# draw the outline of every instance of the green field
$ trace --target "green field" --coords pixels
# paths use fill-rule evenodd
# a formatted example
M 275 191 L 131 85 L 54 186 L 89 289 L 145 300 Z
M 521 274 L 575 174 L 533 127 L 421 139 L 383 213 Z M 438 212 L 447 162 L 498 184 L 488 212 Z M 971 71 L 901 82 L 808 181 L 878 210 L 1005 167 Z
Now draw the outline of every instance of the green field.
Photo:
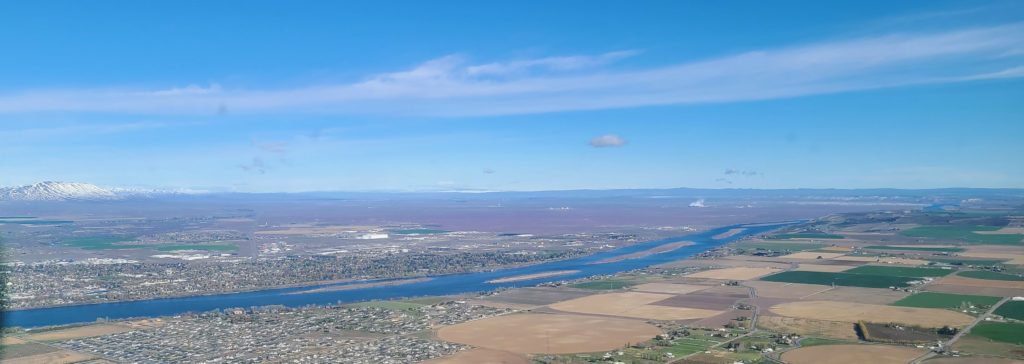
M 887 266 L 865 265 L 848 270 L 843 273 L 862 274 L 868 274 L 888 276 L 917 277 L 915 278 L 928 277 L 939 277 L 947 275 L 954 271 L 950 269 L 936 268 L 908 267 Z
M 834 283 L 840 286 L 849 286 L 875 288 L 887 288 L 891 286 L 900 287 L 905 287 L 910 285 L 906 282 L 917 280 L 913 277 L 892 276 L 868 274 L 853 274 L 842 272 L 833 273 L 829 272 L 793 271 L 787 271 L 764 277 L 760 280 L 779 282 L 830 285 Z
M 774 235 L 769 237 L 771 239 L 796 239 L 800 238 L 809 239 L 843 239 L 844 237 L 840 235 L 816 232 L 806 232 L 802 233 L 790 233 Z
M 904 298 L 892 304 L 893 306 L 931 308 L 958 309 L 966 303 L 972 304 L 976 306 L 982 306 L 987 307 L 996 304 L 1002 298 L 990 296 L 966 295 L 929 292 L 922 292 Z
M 989 271 L 964 271 L 962 272 L 956 273 L 960 276 L 971 278 L 992 280 L 1015 281 L 1024 281 L 1024 277 L 1013 275 Z
M 818 249 L 826 246 L 825 244 L 813 243 L 774 242 L 744 242 L 746 243 L 737 244 L 737 248 L 754 250 L 759 249 L 777 251 L 798 251 Z
M 1019 345 L 1024 345 L 1024 324 L 1013 323 L 981 322 L 971 330 L 970 334 L 980 336 L 991 340 Z
M 864 247 L 864 249 L 881 250 L 913 251 L 945 252 L 962 252 L 966 249 L 962 248 L 952 247 L 905 247 L 883 246 L 876 245 L 874 246 L 870 246 Z
M 84 237 L 72 238 L 61 242 L 65 245 L 86 250 L 102 250 L 125 249 L 134 249 L 145 248 L 145 245 L 118 245 L 118 243 L 134 240 L 130 237 L 108 236 L 94 236 L 92 237 Z
M 804 338 L 799 341 L 801 347 L 815 346 L 820 345 L 832 345 L 853 344 L 854 342 L 843 340 L 823 338 L 811 337 L 807 337 L 809 338 Z
M 571 288 L 595 290 L 615 290 L 630 287 L 638 284 L 638 282 L 621 280 L 602 280 L 600 281 L 593 281 L 578 283 L 570 285 Z
M 996 309 L 995 314 L 1008 318 L 1024 321 L 1024 301 L 1008 301 Z M 1021 332 L 1021 335 L 1024 336 L 1024 332 Z
M 1004 259 L 1000 260 L 996 259 L 975 259 L 958 257 L 954 258 L 934 258 L 930 257 L 926 260 L 933 262 L 943 263 L 957 265 L 966 265 L 987 266 L 991 266 L 999 264 L 1010 259 Z
M 448 233 L 449 231 L 434 229 L 404 229 L 400 230 L 391 230 L 390 232 L 394 234 L 403 235 L 422 235 L 439 234 Z
M 205 251 L 234 251 L 238 250 L 238 246 L 233 244 L 191 244 L 193 245 L 185 244 L 178 244 L 174 245 L 163 245 L 155 246 L 155 250 L 164 251 L 198 250 Z
M 977 225 L 939 225 L 937 226 L 923 226 L 901 231 L 901 235 L 912 237 L 939 239 L 957 240 L 970 243 L 999 244 L 1009 244 L 1007 245 L 1020 244 L 1024 239 L 1024 235 L 1020 234 L 979 234 L 975 231 L 992 231 L 999 230 L 1001 227 Z

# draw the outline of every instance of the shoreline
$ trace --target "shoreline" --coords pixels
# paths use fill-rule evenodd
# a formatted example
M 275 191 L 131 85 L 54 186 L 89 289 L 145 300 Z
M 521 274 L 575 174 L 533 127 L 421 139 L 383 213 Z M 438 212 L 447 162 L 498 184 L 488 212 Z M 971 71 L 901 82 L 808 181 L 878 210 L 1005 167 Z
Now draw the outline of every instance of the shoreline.
M 542 278 L 546 278 L 577 273 L 581 271 L 577 270 L 559 270 L 557 271 L 550 271 L 524 275 L 512 276 L 485 281 L 485 283 L 492 283 L 490 284 L 503 283 L 516 282 Z

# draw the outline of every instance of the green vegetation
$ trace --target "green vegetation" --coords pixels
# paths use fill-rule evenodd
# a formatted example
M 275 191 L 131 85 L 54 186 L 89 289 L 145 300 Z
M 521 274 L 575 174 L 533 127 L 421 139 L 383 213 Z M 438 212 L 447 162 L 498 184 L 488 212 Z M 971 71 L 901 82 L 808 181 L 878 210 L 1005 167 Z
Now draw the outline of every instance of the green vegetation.
M 1024 345 L 1024 324 L 1016 323 L 982 322 L 973 328 L 970 333 L 974 335 L 980 336 L 991 340 L 1019 345 Z
M 790 233 L 774 235 L 769 237 L 771 239 L 796 239 L 800 238 L 809 239 L 843 239 L 844 237 L 840 235 L 818 232 L 803 232 L 799 233 Z
M 234 251 L 238 250 L 238 246 L 233 244 L 191 244 L 193 245 L 185 244 L 177 244 L 175 245 L 162 245 L 156 246 L 156 250 L 161 251 L 172 251 L 191 250 L 214 251 Z
M 936 268 L 908 267 L 888 266 L 864 265 L 848 270 L 843 273 L 862 274 L 868 274 L 888 276 L 914 277 L 918 278 L 925 277 L 939 277 L 947 275 L 954 271 L 950 269 Z
M 960 276 L 970 278 L 992 280 L 1015 281 L 1024 281 L 1024 277 L 1013 275 L 989 271 L 963 271 L 963 272 L 956 273 Z
M 737 248 L 752 250 L 760 249 L 764 250 L 781 251 L 798 251 L 818 249 L 826 246 L 825 244 L 815 243 L 776 242 L 746 242 L 744 243 L 737 244 Z
M 997 303 L 1002 298 L 990 296 L 968 295 L 928 292 L 922 292 L 904 298 L 892 304 L 893 306 L 928 308 L 959 309 L 969 303 L 976 306 L 991 306 Z
M 449 231 L 434 229 L 404 229 L 400 230 L 391 230 L 390 232 L 394 234 L 403 235 L 422 235 L 439 234 L 448 233 Z
M 1024 301 L 1008 301 L 996 309 L 995 314 L 1008 318 L 1024 321 Z M 1024 332 L 1021 332 L 1021 335 L 1024 336 Z
M 136 249 L 145 248 L 145 245 L 117 245 L 117 243 L 129 241 L 133 240 L 133 238 L 116 236 L 95 236 L 91 237 L 79 237 L 66 240 L 62 242 L 64 245 L 78 248 L 86 250 L 102 250 L 125 249 Z
M 569 286 L 573 288 L 595 290 L 615 290 L 630 287 L 638 284 L 638 282 L 622 280 L 601 280 L 599 281 L 592 281 L 577 283 Z
M 926 259 L 931 262 L 943 263 L 955 265 L 965 265 L 988 266 L 996 265 L 1010 259 L 977 259 L 957 257 L 955 258 L 934 258 L 930 257 Z
M 854 274 L 842 272 L 835 272 L 787 271 L 761 278 L 761 280 L 779 282 L 830 285 L 834 284 L 844 286 L 866 287 L 871 288 L 904 287 L 909 286 L 908 282 L 918 279 L 913 277 L 892 276 L 868 274 Z
M 969 243 L 998 244 L 1020 244 L 1024 239 L 1024 235 L 1020 234 L 979 234 L 975 231 L 996 231 L 1001 227 L 978 225 L 933 225 L 931 226 L 923 226 L 901 231 L 901 235 L 912 237 L 939 239 L 957 240 Z
M 881 250 L 913 251 L 922 251 L 945 252 L 961 252 L 965 250 L 964 248 L 952 247 L 908 247 L 882 246 L 877 245 L 871 246 L 864 247 L 864 249 Z
M 74 221 L 66 220 L 36 220 L 32 219 L 12 218 L 7 218 L 5 219 L 0 219 L 0 224 L 10 224 L 33 225 L 55 225 L 70 224 Z
M 850 344 L 854 342 L 843 340 L 834 339 L 811 337 L 807 337 L 809 338 L 804 338 L 799 341 L 801 347 L 805 347 L 821 345 L 833 345 Z

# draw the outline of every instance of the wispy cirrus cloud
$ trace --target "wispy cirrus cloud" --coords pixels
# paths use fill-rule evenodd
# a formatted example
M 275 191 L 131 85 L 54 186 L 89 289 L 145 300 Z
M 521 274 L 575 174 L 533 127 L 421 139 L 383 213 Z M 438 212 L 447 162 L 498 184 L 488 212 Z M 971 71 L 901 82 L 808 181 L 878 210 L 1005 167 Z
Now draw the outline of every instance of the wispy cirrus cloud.
M 598 148 L 619 147 L 623 146 L 627 143 L 625 139 L 617 135 L 611 134 L 607 134 L 609 135 L 604 135 L 593 138 L 588 142 L 590 146 Z
M 465 57 L 454 55 L 431 60 L 408 70 L 370 76 L 358 82 L 279 89 L 237 89 L 220 85 L 183 87 L 160 90 L 139 90 L 112 88 L 22 91 L 0 94 L 0 114 L 37 112 L 181 115 L 222 113 L 229 108 L 233 114 L 260 113 L 303 113 L 448 116 L 500 115 L 617 108 L 656 105 L 741 102 L 914 85 L 1024 77 L 1024 22 L 1003 25 L 926 33 L 902 33 L 760 50 L 703 60 L 643 68 L 605 67 L 611 63 L 638 54 L 631 50 L 591 56 L 552 57 L 472 64 Z

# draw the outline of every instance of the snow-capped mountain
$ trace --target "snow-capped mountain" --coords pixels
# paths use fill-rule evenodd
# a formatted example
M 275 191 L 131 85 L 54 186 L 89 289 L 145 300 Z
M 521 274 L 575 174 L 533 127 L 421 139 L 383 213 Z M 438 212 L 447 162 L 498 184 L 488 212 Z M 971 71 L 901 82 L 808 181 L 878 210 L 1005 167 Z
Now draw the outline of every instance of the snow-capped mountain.
M 86 183 L 45 181 L 25 186 L 16 187 L 0 188 L 0 200 L 17 201 L 52 201 L 75 200 L 109 200 L 121 198 L 119 195 L 110 190 Z

